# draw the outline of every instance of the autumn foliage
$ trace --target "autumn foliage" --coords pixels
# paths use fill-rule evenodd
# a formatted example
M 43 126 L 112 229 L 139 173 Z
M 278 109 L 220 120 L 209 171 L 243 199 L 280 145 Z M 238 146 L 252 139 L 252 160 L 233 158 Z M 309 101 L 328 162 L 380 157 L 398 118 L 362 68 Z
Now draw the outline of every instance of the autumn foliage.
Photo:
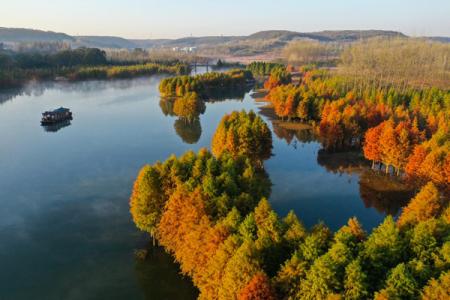
M 309 70 L 304 73 L 299 85 L 285 84 L 271 86 L 267 99 L 271 102 L 276 115 L 284 119 L 308 122 L 313 125 L 324 148 L 328 151 L 338 151 L 362 148 L 366 158 L 372 161 L 373 165 L 384 166 L 385 173 L 403 175 L 422 184 L 430 180 L 441 186 L 449 186 L 450 163 L 449 125 L 449 106 L 447 105 L 450 95 L 447 91 L 434 88 L 414 89 L 398 89 L 394 87 L 379 87 L 367 86 L 363 89 L 355 86 L 345 78 L 331 75 L 325 71 Z
M 214 155 L 218 157 L 226 152 L 234 156 L 245 155 L 254 162 L 261 165 L 263 160 L 267 159 L 271 156 L 272 142 L 271 132 L 266 123 L 252 111 L 248 112 L 242 111 L 240 112 L 233 112 L 230 114 L 223 117 L 216 130 L 212 140 L 212 151 Z
M 192 76 L 185 75 L 162 79 L 159 88 L 161 95 L 167 97 L 180 96 L 184 96 L 185 94 L 195 92 L 199 97 L 204 98 L 214 97 L 215 95 L 244 86 L 253 79 L 252 73 L 247 70 L 241 70 L 237 69 L 221 73 L 213 72 Z
M 241 300 L 275 300 L 276 298 L 268 277 L 263 273 L 259 273 L 255 275 L 250 281 L 240 293 L 238 299 Z
M 442 199 L 440 199 L 440 194 L 438 190 L 432 182 L 427 183 L 420 191 L 403 210 L 403 211 L 398 221 L 399 226 L 404 226 L 410 224 L 416 224 L 422 221 L 437 217 L 441 213 L 444 204 Z

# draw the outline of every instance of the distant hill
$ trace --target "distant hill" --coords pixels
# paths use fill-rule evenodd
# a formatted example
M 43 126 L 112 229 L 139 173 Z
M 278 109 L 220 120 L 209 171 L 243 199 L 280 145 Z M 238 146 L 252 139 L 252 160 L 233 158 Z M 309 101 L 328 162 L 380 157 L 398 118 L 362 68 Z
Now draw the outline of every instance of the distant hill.
M 32 29 L 14 28 L 10 28 L 0 27 L 0 42 L 60 42 L 69 41 L 67 42 L 75 41 L 75 38 L 71 36 L 64 33 L 60 33 L 49 31 L 36 30 Z
M 216 51 L 216 48 L 231 54 L 242 54 L 266 52 L 281 48 L 289 42 L 298 39 L 305 39 L 314 40 L 322 42 L 352 42 L 362 39 L 374 37 L 395 37 L 393 36 L 408 37 L 401 32 L 380 30 L 346 30 L 311 32 L 300 32 L 281 30 L 276 30 L 262 31 L 246 36 L 220 36 L 188 37 L 176 39 L 129 39 L 112 36 L 72 36 L 62 33 L 30 29 L 14 28 L 4 28 L 0 27 L 0 42 L 8 43 L 31 42 L 67 42 L 73 47 L 94 47 L 106 49 L 160 48 L 185 47 L 196 47 L 199 49 L 207 49 L 204 51 Z M 450 42 L 450 37 L 433 37 L 429 39 L 444 42 Z
M 429 39 L 432 39 L 430 40 L 446 43 L 450 43 L 450 37 L 434 36 L 436 37 L 429 37 Z
M 139 47 L 137 44 L 130 40 L 124 38 L 111 36 L 75 36 L 75 45 L 83 46 L 87 47 L 106 48 L 126 48 L 130 49 Z

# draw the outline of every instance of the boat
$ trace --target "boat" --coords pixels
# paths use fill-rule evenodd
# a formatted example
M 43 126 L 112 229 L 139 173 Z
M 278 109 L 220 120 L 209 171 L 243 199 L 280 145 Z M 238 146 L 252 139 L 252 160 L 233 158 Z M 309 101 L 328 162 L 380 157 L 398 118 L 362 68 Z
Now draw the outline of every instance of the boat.
M 44 125 L 49 125 L 58 123 L 63 121 L 72 120 L 72 111 L 71 113 L 69 108 L 60 107 L 52 111 L 47 111 L 43 113 L 42 114 L 41 124 Z

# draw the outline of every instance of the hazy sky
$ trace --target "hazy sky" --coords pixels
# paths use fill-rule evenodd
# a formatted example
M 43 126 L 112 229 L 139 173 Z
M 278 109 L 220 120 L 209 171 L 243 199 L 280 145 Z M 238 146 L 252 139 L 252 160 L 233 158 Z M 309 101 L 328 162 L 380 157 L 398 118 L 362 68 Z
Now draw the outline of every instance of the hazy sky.
M 21 27 L 56 31 L 76 35 L 113 35 L 131 38 L 170 38 L 187 36 L 220 35 L 246 35 L 260 30 L 283 29 L 298 31 L 309 31 L 351 29 L 376 29 L 397 30 L 410 35 L 437 35 L 450 36 L 450 0 L 279 0 L 275 1 L 257 0 L 160 0 L 0 0 L 0 27 Z

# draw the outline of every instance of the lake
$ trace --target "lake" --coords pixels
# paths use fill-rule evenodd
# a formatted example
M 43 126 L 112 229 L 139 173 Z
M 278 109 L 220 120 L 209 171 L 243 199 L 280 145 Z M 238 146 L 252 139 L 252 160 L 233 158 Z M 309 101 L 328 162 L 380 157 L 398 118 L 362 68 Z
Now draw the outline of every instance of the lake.
M 0 91 L 0 299 L 195 299 L 197 294 L 189 279 L 181 276 L 172 258 L 159 248 L 150 248 L 150 256 L 144 261 L 135 260 L 134 250 L 149 247 L 149 238 L 134 227 L 129 212 L 128 200 L 136 174 L 144 164 L 166 159 L 172 153 L 179 155 L 190 149 L 197 150 L 202 147 L 209 147 L 213 133 L 223 115 L 234 110 L 246 109 L 261 113 L 273 131 L 273 156 L 264 164 L 273 184 L 270 200 L 275 210 L 282 215 L 293 209 L 308 227 L 322 220 L 334 230 L 345 224 L 348 218 L 356 215 L 368 231 L 378 224 L 387 213 L 396 214 L 409 196 L 407 192 L 367 169 L 366 163 L 349 158 L 347 154 L 329 155 L 320 151 L 320 146 L 308 130 L 298 129 L 288 124 L 272 122 L 264 103 L 255 101 L 249 91 L 242 99 L 208 102 L 199 122 L 190 126 L 174 117 L 165 115 L 161 109 L 158 88 L 160 76 L 130 80 L 47 83 L 36 83 L 20 90 Z M 70 107 L 74 117 L 71 122 L 57 127 L 40 127 L 41 112 L 59 107 Z

